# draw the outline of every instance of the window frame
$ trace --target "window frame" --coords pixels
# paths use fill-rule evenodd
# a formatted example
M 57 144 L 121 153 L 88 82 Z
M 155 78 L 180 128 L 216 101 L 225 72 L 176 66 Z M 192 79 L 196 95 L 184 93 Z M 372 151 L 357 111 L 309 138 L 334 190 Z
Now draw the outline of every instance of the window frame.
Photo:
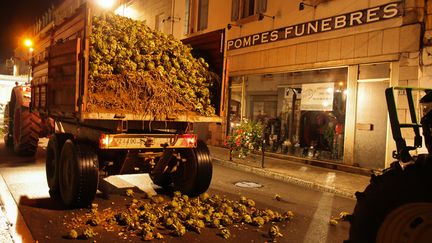
M 206 30 L 208 28 L 209 2 L 209 0 L 185 0 L 185 32 L 184 30 L 185 35 L 193 34 L 199 32 Z
M 231 19 L 231 21 L 233 21 L 241 24 L 250 22 L 258 20 L 258 15 L 267 11 L 267 0 L 232 0 Z M 252 4 L 253 6 L 253 11 L 250 9 Z M 253 4 L 250 3 L 253 2 Z

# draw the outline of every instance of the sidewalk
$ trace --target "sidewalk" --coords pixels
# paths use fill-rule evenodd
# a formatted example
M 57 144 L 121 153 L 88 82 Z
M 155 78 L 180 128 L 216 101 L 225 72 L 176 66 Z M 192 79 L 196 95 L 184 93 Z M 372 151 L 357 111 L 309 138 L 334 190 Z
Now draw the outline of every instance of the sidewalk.
M 354 193 L 357 191 L 363 191 L 369 183 L 370 176 L 362 175 L 368 173 L 360 170 L 355 173 L 346 172 L 336 169 L 329 169 L 300 162 L 296 162 L 285 159 L 276 158 L 268 156 L 265 156 L 263 169 L 262 166 L 261 155 L 255 155 L 249 156 L 245 159 L 241 159 L 233 158 L 233 161 L 229 161 L 229 151 L 223 147 L 209 146 L 210 154 L 214 162 L 225 166 L 253 173 L 259 175 L 268 177 L 287 182 L 292 183 L 322 191 L 334 193 L 338 195 L 351 198 L 355 198 Z M 350 169 L 354 171 L 355 168 Z

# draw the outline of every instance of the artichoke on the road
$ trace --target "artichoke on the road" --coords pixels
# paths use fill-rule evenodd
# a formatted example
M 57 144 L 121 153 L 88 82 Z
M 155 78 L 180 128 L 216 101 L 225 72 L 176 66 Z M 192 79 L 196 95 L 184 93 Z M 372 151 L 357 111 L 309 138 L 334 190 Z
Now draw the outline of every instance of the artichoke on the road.
M 156 239 L 162 239 L 164 235 L 170 233 L 171 235 L 180 237 L 184 235 L 189 231 L 200 233 L 207 227 L 212 227 L 218 229 L 221 236 L 225 238 L 232 237 L 230 231 L 230 227 L 247 227 L 245 224 L 262 227 L 269 222 L 276 222 L 292 219 L 293 214 L 290 210 L 283 214 L 269 209 L 261 210 L 255 207 L 255 203 L 251 203 L 251 199 L 242 198 L 238 201 L 234 201 L 227 198 L 216 195 L 211 196 L 206 194 L 193 198 L 183 195 L 179 192 L 175 192 L 173 198 L 170 200 L 163 196 L 145 197 L 138 197 L 138 194 L 127 202 L 127 207 L 123 210 L 113 210 L 109 208 L 94 211 L 95 207 L 90 208 L 88 212 L 80 217 L 75 217 L 70 226 L 69 238 L 78 237 L 75 229 L 85 230 L 79 238 L 89 238 L 94 237 L 95 233 L 93 230 L 97 230 L 101 227 L 110 232 L 120 228 L 119 236 L 124 237 L 128 235 L 138 236 L 145 241 L 150 241 Z M 272 238 L 282 237 L 276 224 L 273 223 L 268 233 Z M 88 227 L 88 225 L 92 225 L 97 227 Z

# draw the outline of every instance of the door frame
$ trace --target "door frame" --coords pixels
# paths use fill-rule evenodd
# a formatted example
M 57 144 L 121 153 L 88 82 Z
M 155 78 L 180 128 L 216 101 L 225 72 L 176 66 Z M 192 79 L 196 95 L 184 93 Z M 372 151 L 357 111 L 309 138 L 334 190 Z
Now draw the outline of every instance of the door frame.
M 347 105 L 346 114 L 345 126 L 344 145 L 344 152 L 343 164 L 347 165 L 356 166 L 354 159 L 354 148 L 355 128 L 357 108 L 357 84 L 359 77 L 359 63 L 354 65 L 349 65 L 348 70 L 347 87 L 348 93 L 346 107 Z M 394 160 L 392 157 L 392 151 L 396 149 L 396 147 L 392 135 L 389 119 L 387 119 L 387 126 L 386 155 L 385 168 L 389 167 L 389 166 Z M 397 86 L 399 82 L 399 75 L 400 65 L 398 60 L 388 62 L 390 65 L 390 79 L 389 86 Z M 359 81 L 367 80 L 368 79 L 363 79 Z
M 357 115 L 359 110 L 359 90 L 360 92 L 359 86 L 360 84 L 371 83 L 379 83 L 386 84 L 384 89 L 382 93 L 382 97 L 385 101 L 385 88 L 390 87 L 390 77 L 388 78 L 367 79 L 357 80 L 356 89 L 356 108 L 355 112 L 356 116 L 355 115 L 354 138 L 354 154 L 353 154 L 356 165 L 360 166 L 360 162 L 357 159 L 357 153 L 365 151 L 358 151 L 356 148 L 356 142 L 358 142 L 357 138 L 359 130 L 363 130 L 368 128 L 361 128 L 358 122 L 359 118 Z M 377 131 L 385 138 L 381 141 L 377 142 L 384 147 L 382 153 L 383 161 L 381 161 L 377 168 L 371 168 L 374 169 L 384 169 L 386 166 L 387 143 L 387 135 L 388 125 L 389 119 L 386 110 L 386 114 L 384 116 L 386 120 L 385 122 L 384 131 Z M 374 130 L 376 128 L 370 128 Z M 361 126 L 366 125 L 365 123 Z M 370 168 L 366 167 L 362 166 L 365 168 Z

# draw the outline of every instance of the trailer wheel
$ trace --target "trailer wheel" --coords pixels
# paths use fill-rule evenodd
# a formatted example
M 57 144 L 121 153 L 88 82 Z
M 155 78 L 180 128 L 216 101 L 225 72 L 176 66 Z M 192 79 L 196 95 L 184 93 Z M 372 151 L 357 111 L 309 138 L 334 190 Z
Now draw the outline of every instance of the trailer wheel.
M 198 142 L 196 150 L 196 154 L 199 166 L 197 173 L 196 178 L 195 190 L 197 195 L 204 193 L 209 187 L 211 182 L 212 176 L 212 161 L 210 155 L 210 153 L 207 146 L 203 141 L 199 140 L 198 141 Z
M 205 192 L 208 188 L 210 184 L 212 176 L 212 165 L 211 160 L 208 149 L 206 145 L 203 141 L 198 141 L 197 148 L 195 149 L 181 149 L 180 151 L 181 157 L 185 159 L 185 161 L 181 161 L 176 171 L 172 173 L 172 178 L 174 186 L 174 190 L 180 191 L 185 194 L 192 196 L 196 196 L 200 194 Z
M 377 242 L 378 231 L 381 238 L 388 239 L 388 227 L 392 228 L 392 224 L 399 222 L 412 220 L 409 229 L 416 230 L 415 234 L 422 234 L 418 230 L 423 230 L 425 223 L 431 233 L 431 226 L 430 222 L 422 219 L 423 215 L 420 210 L 418 215 L 407 214 L 403 219 L 399 218 L 395 221 L 392 213 L 402 209 L 412 211 L 405 208 L 408 205 L 414 206 L 420 203 L 432 203 L 432 176 L 432 157 L 424 157 L 418 159 L 415 164 L 410 165 L 402 169 L 398 162 L 394 162 L 389 169 L 385 170 L 383 174 L 379 176 L 372 176 L 370 183 L 363 192 L 356 192 L 357 202 L 353 214 L 350 220 L 351 225 L 349 235 L 349 240 L 345 241 L 350 243 Z M 398 232 L 393 232 L 393 234 L 398 234 Z M 414 241 L 405 241 L 408 242 L 416 242 Z M 429 239 L 432 238 L 429 234 Z
M 75 143 L 70 139 L 67 139 L 63 146 L 60 157 L 60 171 L 59 186 L 61 198 L 65 206 L 73 208 L 78 207 L 87 207 L 93 200 L 97 190 L 99 173 L 98 166 L 98 157 L 91 146 L 85 144 Z
M 172 180 L 170 174 L 165 173 L 156 175 L 156 174 L 149 173 L 150 175 L 150 177 L 153 183 L 163 188 L 167 188 L 171 183 L 172 185 Z
M 62 148 L 64 144 L 67 139 L 73 139 L 73 135 L 66 133 L 56 133 L 51 136 L 48 143 L 46 155 L 46 171 L 47 183 L 49 187 L 49 192 L 52 197 L 57 197 L 59 194 L 59 165 L 60 165 L 59 161 Z
M 38 114 L 31 112 L 28 107 L 19 106 L 14 108 L 13 131 L 13 138 L 14 152 L 20 155 L 25 156 L 32 156 L 36 153 L 39 139 L 39 135 L 41 128 L 41 120 Z

